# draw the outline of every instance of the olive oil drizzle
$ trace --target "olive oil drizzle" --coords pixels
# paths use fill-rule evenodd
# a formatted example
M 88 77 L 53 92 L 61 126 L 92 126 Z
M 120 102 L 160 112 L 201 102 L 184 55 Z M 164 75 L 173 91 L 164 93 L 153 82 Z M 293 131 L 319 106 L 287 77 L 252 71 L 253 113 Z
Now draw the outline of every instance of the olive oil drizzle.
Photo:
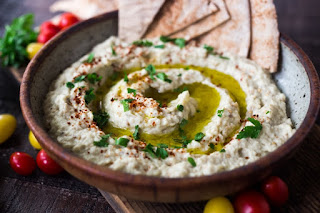
M 182 128 L 184 131 L 188 139 L 194 139 L 195 134 L 202 131 L 205 126 L 211 121 L 211 117 L 217 112 L 217 107 L 219 106 L 220 96 L 216 89 L 200 83 L 194 83 L 188 85 L 186 84 L 181 86 L 175 90 L 170 92 L 160 93 L 155 89 L 149 89 L 144 95 L 166 104 L 175 99 L 179 95 L 181 91 L 188 90 L 190 94 L 190 96 L 196 99 L 198 103 L 198 109 L 194 116 L 188 119 L 188 123 Z M 173 65 L 161 65 L 155 66 L 156 69 L 179 68 L 184 68 L 186 73 L 190 69 L 197 70 L 210 79 L 212 83 L 219 87 L 223 88 L 229 91 L 230 95 L 239 105 L 241 118 L 244 119 L 246 112 L 246 96 L 239 84 L 232 76 L 223 73 L 212 69 L 195 66 L 188 66 L 177 64 Z M 103 98 L 117 82 L 121 80 L 125 75 L 143 69 L 139 67 L 130 69 L 123 72 L 114 72 L 96 92 L 96 99 L 93 103 L 93 108 L 97 111 L 102 108 Z M 140 132 L 140 138 L 141 140 L 156 146 L 161 143 L 166 144 L 170 147 L 182 147 L 181 142 L 178 142 L 181 137 L 178 129 L 169 134 L 157 135 L 147 134 L 143 132 Z M 107 134 L 111 133 L 115 137 L 120 137 L 124 135 L 133 135 L 131 131 L 114 127 L 109 123 L 102 130 Z M 214 151 L 218 151 L 223 148 L 223 144 L 216 144 L 214 150 L 208 148 L 208 153 L 201 153 L 200 151 L 192 150 L 187 150 L 192 153 L 201 154 L 208 154 Z M 233 136 L 236 131 L 229 138 Z M 205 97 L 211 97 L 209 98 L 203 98 Z

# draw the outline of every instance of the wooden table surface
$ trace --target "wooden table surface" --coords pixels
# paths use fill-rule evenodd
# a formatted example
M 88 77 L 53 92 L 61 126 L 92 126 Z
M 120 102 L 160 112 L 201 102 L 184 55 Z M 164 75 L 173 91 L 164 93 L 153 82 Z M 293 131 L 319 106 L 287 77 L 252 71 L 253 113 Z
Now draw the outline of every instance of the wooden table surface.
M 27 135 L 29 131 L 21 114 L 19 103 L 19 85 L 7 69 L 0 67 L 0 113 L 10 113 L 16 116 L 18 123 L 17 129 L 11 138 L 5 143 L 0 146 L 0 212 L 115 212 L 98 191 L 98 190 L 78 180 L 65 172 L 57 176 L 50 176 L 46 175 L 38 169 L 31 176 L 25 177 L 18 175 L 12 171 L 8 163 L 10 155 L 15 151 L 24 151 L 35 157 L 37 153 L 29 144 Z M 274 212 L 320 212 L 320 158 L 318 153 L 320 138 L 317 134 L 312 134 L 292 160 L 289 165 L 277 174 L 288 182 L 291 196 L 287 205 L 280 209 L 274 210 Z M 316 68 L 320 71 L 320 15 L 319 10 L 320 0 L 275 0 L 278 13 L 280 31 L 294 39 L 305 51 L 314 63 Z M 48 6 L 55 0 L 0 0 L 0 35 L 3 34 L 4 26 L 10 22 L 13 18 L 28 12 L 35 13 L 37 25 L 55 15 L 49 13 Z M 320 129 L 317 125 L 313 131 L 320 133 Z

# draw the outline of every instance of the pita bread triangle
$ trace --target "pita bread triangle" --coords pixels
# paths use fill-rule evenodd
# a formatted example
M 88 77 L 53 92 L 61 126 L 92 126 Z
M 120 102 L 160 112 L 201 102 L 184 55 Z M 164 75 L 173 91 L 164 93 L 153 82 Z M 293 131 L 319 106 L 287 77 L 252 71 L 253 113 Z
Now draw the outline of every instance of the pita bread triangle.
M 278 27 L 276 10 L 272 0 L 250 0 L 252 20 L 252 41 L 250 53 L 250 58 L 258 63 L 259 65 L 273 73 L 277 71 L 277 66 L 279 54 L 279 32 Z
M 249 0 L 238 0 L 236 5 L 233 0 L 225 0 L 227 6 L 231 17 L 229 21 L 226 22 L 202 36 L 198 37 L 198 44 L 205 44 L 213 46 L 217 52 L 222 53 L 226 51 L 235 54 L 245 57 L 247 57 L 249 51 L 251 40 L 251 30 L 250 13 L 250 9 Z
M 152 23 L 149 27 L 144 37 L 148 38 L 157 37 L 164 35 L 169 35 L 177 31 L 182 29 L 195 22 L 219 10 L 212 0 L 196 0 L 198 1 L 190 0 L 167 0 L 164 4 L 157 15 Z
M 118 32 L 120 38 L 127 42 L 131 42 L 140 39 L 143 35 L 159 10 L 165 1 L 166 0 L 119 0 L 119 34 Z

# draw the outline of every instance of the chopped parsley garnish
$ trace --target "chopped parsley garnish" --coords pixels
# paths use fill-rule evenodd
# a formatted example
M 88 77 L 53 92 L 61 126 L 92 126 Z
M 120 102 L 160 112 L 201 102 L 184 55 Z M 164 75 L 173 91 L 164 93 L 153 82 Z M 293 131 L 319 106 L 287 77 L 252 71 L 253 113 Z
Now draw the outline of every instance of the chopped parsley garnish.
M 85 80 L 86 76 L 87 75 L 83 75 L 79 76 L 74 79 L 74 83 L 77 83 Z
M 170 83 L 173 81 L 170 79 L 168 79 L 168 77 L 165 73 L 161 72 L 159 73 L 158 74 L 157 72 L 156 77 L 166 82 Z
M 181 73 L 176 76 L 180 77 L 182 76 L 182 75 Z
M 95 84 L 97 82 L 101 81 L 102 77 L 103 76 L 99 76 L 95 73 L 90 73 L 92 74 L 89 74 L 86 76 L 88 80 L 91 84 Z
M 127 147 L 127 145 L 129 141 L 129 139 L 125 138 L 118 138 L 116 141 L 116 145 L 120 145 L 126 147 Z
M 13 66 L 17 68 L 25 65 L 29 62 L 28 55 L 26 48 L 29 44 L 36 41 L 38 34 L 33 28 L 34 18 L 34 14 L 25 14 L 13 20 L 10 25 L 5 25 L 5 31 L 3 35 L 0 39 L 0 52 L 1 52 L 0 56 L 3 66 Z
M 227 60 L 229 60 L 229 58 L 221 55 L 220 54 L 219 58 Z
M 153 45 L 154 44 L 150 41 L 146 40 L 139 40 L 135 41 L 131 44 L 138 46 L 144 46 L 149 47 Z
M 210 143 L 209 146 L 211 149 L 215 149 L 215 145 L 212 143 Z
M 269 114 L 270 112 L 271 111 L 267 111 L 266 114 Z
M 161 36 L 160 39 L 161 41 L 166 43 L 167 42 L 173 42 L 173 43 L 181 48 L 185 47 L 185 43 L 186 43 L 185 39 L 181 38 L 171 38 L 167 36 Z
M 101 129 L 102 128 L 108 123 L 109 116 L 107 112 L 100 111 L 96 113 L 93 113 L 93 119 Z
M 149 64 L 145 69 L 148 73 L 151 79 L 154 80 L 155 80 L 154 75 L 156 74 L 156 70 L 155 67 L 151 64 Z
M 222 115 L 224 111 L 224 109 L 220 110 L 217 111 L 217 115 L 220 117 L 222 117 Z
M 124 99 L 120 101 L 123 106 L 124 110 L 124 112 L 129 111 L 129 103 L 130 103 L 134 100 L 136 99 Z
M 75 87 L 75 86 L 72 82 L 68 82 L 67 81 L 66 86 L 71 89 Z
M 155 101 L 158 102 L 160 109 L 162 106 L 162 101 L 158 100 Z
M 86 104 L 88 104 L 95 99 L 96 96 L 95 95 L 93 91 L 95 90 L 92 88 L 91 88 L 85 92 L 85 98 L 84 96 Z
M 189 70 L 190 69 L 188 65 L 187 67 L 184 68 L 184 70 Z
M 188 87 L 184 86 L 186 87 L 181 88 L 177 88 L 172 91 L 177 92 L 181 93 L 188 90 Z
M 262 127 L 261 123 L 253 118 L 247 118 L 247 120 L 251 122 L 254 126 L 245 126 L 239 133 L 236 138 L 238 139 L 247 138 L 257 138 L 259 134 L 262 129 Z
M 184 110 L 184 106 L 182 105 L 177 105 L 178 112 L 179 111 L 183 112 L 182 111 Z
M 107 140 L 111 135 L 112 134 L 109 134 L 101 136 L 101 138 L 99 141 L 95 141 L 92 143 L 96 146 L 101 147 L 108 147 L 109 143 L 108 144 Z
M 214 48 L 211 46 L 204 44 L 203 48 L 207 50 L 207 53 L 212 54 L 210 53 L 214 53 L 213 50 L 214 52 Z
M 127 74 L 128 73 L 125 73 L 124 80 L 127 84 L 129 81 Z
M 162 49 L 166 46 L 163 44 L 161 45 L 155 45 L 154 48 L 158 48 Z
M 225 152 L 225 149 L 222 149 L 218 152 L 222 153 Z
M 140 139 L 139 129 L 139 125 L 136 125 L 135 128 L 135 130 L 133 134 L 133 138 L 136 140 Z
M 152 158 L 156 158 L 156 157 L 164 159 L 168 157 L 168 152 L 164 149 L 166 148 L 168 147 L 166 147 L 162 146 L 166 144 L 161 144 L 159 148 L 158 146 L 156 149 L 156 151 L 154 151 L 154 147 L 153 145 L 149 143 L 145 148 L 143 151 L 147 152 Z
M 92 63 L 94 58 L 94 53 L 90 53 L 86 61 L 83 62 L 87 63 Z
M 193 139 L 199 142 L 204 138 L 205 134 L 201 132 L 200 132 L 195 135 L 195 139 Z
M 111 51 L 113 56 L 117 56 L 116 50 L 115 52 L 113 45 L 111 48 Z
M 183 118 L 179 125 L 180 128 L 182 128 L 186 126 L 188 122 L 188 120 L 184 119 Z
M 196 167 L 196 163 L 192 157 L 188 157 L 188 162 L 193 166 L 191 167 Z
M 135 89 L 127 88 L 127 92 L 129 93 L 133 93 L 135 98 L 136 94 L 136 90 Z

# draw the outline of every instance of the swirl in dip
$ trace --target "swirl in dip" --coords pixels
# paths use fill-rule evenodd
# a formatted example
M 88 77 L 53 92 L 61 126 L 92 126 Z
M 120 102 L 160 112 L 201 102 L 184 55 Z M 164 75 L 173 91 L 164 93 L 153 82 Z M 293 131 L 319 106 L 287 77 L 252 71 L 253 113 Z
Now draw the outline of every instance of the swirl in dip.
M 50 133 L 61 145 L 85 159 L 104 166 L 129 173 L 168 177 L 202 176 L 243 166 L 260 158 L 283 144 L 294 132 L 291 121 L 287 116 L 285 98 L 273 82 L 269 73 L 250 60 L 229 54 L 222 56 L 214 53 L 211 47 L 178 46 L 179 42 L 163 42 L 157 39 L 150 41 L 141 41 L 134 44 L 126 44 L 114 36 L 94 48 L 91 53 L 83 57 L 65 70 L 51 86 L 45 102 L 44 110 Z

